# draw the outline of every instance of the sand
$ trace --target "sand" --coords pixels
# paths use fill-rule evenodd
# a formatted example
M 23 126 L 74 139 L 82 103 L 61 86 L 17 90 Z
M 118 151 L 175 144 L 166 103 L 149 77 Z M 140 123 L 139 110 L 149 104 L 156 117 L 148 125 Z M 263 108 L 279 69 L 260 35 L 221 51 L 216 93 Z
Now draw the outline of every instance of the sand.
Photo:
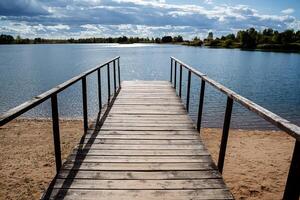
M 39 199 L 44 190 L 45 190 L 55 174 L 55 165 L 54 150 L 52 132 L 52 123 L 48 120 L 19 120 L 10 123 L 0 128 L 0 133 L 1 137 L 0 144 L 1 149 L 0 154 L 0 200 L 8 199 Z M 62 158 L 65 159 L 80 139 L 83 132 L 81 121 L 71 120 L 64 120 L 60 122 L 61 132 L 61 138 Z
M 236 199 L 244 199 L 259 200 L 263 199 L 270 200 L 282 199 L 293 150 L 295 140 L 283 132 L 277 131 L 234 130 L 230 130 L 227 147 L 223 176 L 227 185 L 230 189 Z M 221 129 L 204 129 L 201 134 L 204 141 L 208 149 L 211 153 L 215 162 L 217 162 L 221 137 Z
M 294 140 L 283 132 L 276 131 L 231 130 L 228 145 L 224 169 L 224 173 L 225 182 L 231 190 L 236 199 L 281 199 L 287 175 L 293 148 Z M 45 190 L 55 174 L 55 166 L 53 148 L 52 129 L 51 122 L 47 120 L 18 120 L 0 128 L 0 133 L 1 137 L 0 144 L 1 149 L 0 154 L 0 199 L 39 199 L 44 190 Z M 82 127 L 82 121 L 76 120 L 63 120 L 60 124 L 61 130 L 62 156 L 64 160 L 79 140 L 83 132 Z M 220 129 L 203 129 L 201 133 L 203 139 L 209 150 L 212 154 L 214 160 L 217 160 L 221 131 Z

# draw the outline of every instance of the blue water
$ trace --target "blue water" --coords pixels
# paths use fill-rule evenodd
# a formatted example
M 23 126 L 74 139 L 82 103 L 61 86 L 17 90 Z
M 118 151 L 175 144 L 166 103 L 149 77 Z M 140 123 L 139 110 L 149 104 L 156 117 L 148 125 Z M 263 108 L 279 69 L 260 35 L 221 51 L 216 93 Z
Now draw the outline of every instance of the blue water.
M 121 80 L 169 80 L 170 72 L 170 56 L 175 56 L 233 90 L 250 99 L 262 106 L 299 125 L 300 121 L 300 54 L 290 53 L 281 53 L 250 51 L 243 51 L 236 49 L 215 49 L 191 47 L 175 45 L 151 45 L 137 44 L 129 45 L 107 44 L 64 44 L 60 45 L 0 45 L 0 112 L 2 113 L 14 107 L 84 71 L 116 56 L 121 56 Z M 206 127 L 222 127 L 226 101 L 226 97 L 208 85 L 206 89 L 203 122 Z M 58 95 L 60 116 L 67 118 L 72 117 L 80 118 L 82 115 L 81 86 L 80 82 Z M 271 128 L 271 125 L 235 103 L 233 110 L 232 128 Z M 88 78 L 88 94 L 89 116 L 93 117 L 97 114 L 98 101 L 97 94 L 96 73 Z M 198 77 L 192 77 L 191 115 L 194 119 L 197 114 L 199 95 L 199 81 Z M 23 115 L 23 117 L 50 117 L 50 101 L 46 102 Z M 105 91 L 107 83 L 105 77 L 106 70 L 103 68 L 103 90 Z M 183 94 L 186 94 L 185 83 L 187 74 L 184 70 L 184 81 Z

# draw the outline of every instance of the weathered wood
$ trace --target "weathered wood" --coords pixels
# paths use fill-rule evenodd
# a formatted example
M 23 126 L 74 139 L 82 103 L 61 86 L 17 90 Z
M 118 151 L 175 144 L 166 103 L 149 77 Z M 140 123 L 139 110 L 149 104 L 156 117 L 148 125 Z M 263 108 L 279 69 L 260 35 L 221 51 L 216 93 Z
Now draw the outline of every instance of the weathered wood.
M 82 95 L 83 111 L 83 118 L 84 132 L 86 133 L 88 129 L 88 113 L 87 108 L 88 110 L 87 105 L 87 92 L 86 77 L 83 77 L 82 80 Z
M 150 162 L 161 163 L 172 163 L 191 162 L 189 163 L 196 162 L 196 163 L 203 162 L 212 162 L 211 157 L 209 156 L 172 156 L 174 157 L 168 156 L 117 156 L 77 156 L 73 155 L 68 158 L 68 160 L 73 162 L 77 161 L 81 161 L 87 163 L 87 162 L 98 163 L 146 163 Z
M 66 169 L 71 170 L 69 169 L 78 170 L 93 170 L 114 171 L 126 170 L 145 171 L 159 171 L 180 170 L 212 170 L 217 168 L 211 163 L 200 163 L 202 162 L 194 163 L 187 163 L 189 162 L 181 163 L 155 163 L 157 162 L 149 163 L 84 163 L 80 163 L 66 162 L 64 165 L 64 169 Z
M 57 174 L 61 168 L 62 164 L 61 154 L 60 139 L 59 119 L 58 112 L 58 107 L 57 96 L 56 94 L 51 97 L 52 119 L 53 137 L 54 147 L 55 159 L 56 169 Z
M 117 149 L 122 150 L 139 149 L 139 150 L 143 149 L 147 150 L 148 149 L 172 149 L 176 150 L 183 149 L 201 149 L 205 148 L 201 145 L 126 145 L 108 144 L 93 144 L 91 145 L 85 145 L 85 148 L 98 149 Z M 86 147 L 87 146 L 89 147 Z
M 157 140 L 162 139 L 170 139 L 174 140 L 185 139 L 189 140 L 188 139 L 192 140 L 200 138 L 199 137 L 198 135 L 190 134 L 177 134 L 179 135 L 167 134 L 162 135 L 156 134 L 131 134 L 127 135 L 121 134 L 113 135 L 115 134 L 105 134 L 107 135 L 102 134 L 91 138 L 108 139 L 153 139 Z M 91 136 L 89 135 L 85 136 L 88 138 Z
M 79 199 L 85 199 L 90 200 L 95 199 L 99 199 L 100 196 L 104 200 L 146 200 L 144 199 L 151 200 L 155 200 L 159 199 L 168 200 L 206 200 L 211 199 L 209 200 L 233 199 L 231 193 L 226 189 L 219 189 L 185 190 L 82 190 L 78 190 L 54 189 L 50 199 L 64 199 L 68 200 Z
M 186 144 L 191 144 L 195 145 L 198 144 L 200 145 L 199 140 L 195 139 L 172 139 L 147 139 L 123 139 L 119 138 L 111 139 L 106 139 L 96 138 L 91 140 L 91 138 L 87 138 L 82 142 L 83 144 L 87 143 L 102 144 L 144 144 L 152 144 L 156 145 L 171 144 L 183 144 L 188 145 Z
M 218 160 L 218 168 L 220 173 L 222 174 L 223 170 L 225 157 L 227 144 L 228 137 L 230 125 L 232 109 L 233 105 L 233 101 L 232 99 L 228 97 L 227 100 L 227 104 L 226 108 L 224 121 L 223 128 L 221 143 L 220 148 Z
M 82 179 L 105 180 L 147 180 L 181 180 L 190 179 L 188 180 L 203 179 L 212 179 L 221 178 L 220 174 L 216 170 L 200 171 L 163 171 L 165 172 L 157 171 L 153 171 L 155 172 L 150 171 L 146 172 L 134 171 L 81 171 L 75 172 L 71 170 L 60 170 L 62 171 L 58 174 L 58 178 L 67 178 L 69 174 L 74 174 L 73 177 L 77 179 Z
M 112 130 L 103 130 L 102 129 L 101 134 L 97 134 L 97 136 L 110 135 L 148 135 L 152 136 L 157 135 L 167 135 L 174 136 L 179 135 L 177 136 L 183 135 L 187 137 L 190 135 L 194 136 L 198 136 L 197 131 L 191 130 L 181 130 L 163 131 L 158 131 L 152 130 L 148 131 L 144 130 L 140 131 L 132 131 L 120 130 L 116 131 Z M 88 131 L 87 137 L 89 133 L 91 136 L 93 133 L 93 131 Z
M 209 155 L 208 151 L 203 149 L 193 149 L 171 150 L 166 149 L 158 150 L 154 149 L 150 150 L 103 150 L 91 149 L 85 150 L 77 149 L 75 148 L 72 154 L 81 154 L 96 155 L 108 155 L 112 156 L 113 155 L 117 156 L 128 155 L 134 155 L 151 156 L 155 155 L 160 156 L 190 156 L 205 155 Z
M 72 183 L 69 188 L 72 189 L 93 189 L 100 190 L 113 189 L 124 190 L 131 189 L 140 190 L 147 189 L 145 190 L 154 189 L 163 189 L 161 188 L 168 190 L 173 189 L 220 189 L 224 188 L 224 184 L 221 179 L 187 180 L 83 180 L 74 179 Z M 54 188 L 58 189 L 61 188 L 64 182 L 70 180 L 62 179 L 57 179 Z
M 296 141 L 295 144 L 292 158 L 288 176 L 284 193 L 283 198 L 285 200 L 298 200 L 300 197 L 300 190 L 299 192 L 300 184 L 300 141 Z
M 101 125 L 93 123 L 65 162 L 50 192 L 50 199 L 81 199 L 127 199 L 169 199 L 164 195 L 170 195 L 174 199 L 229 199 L 233 198 L 223 181 L 208 151 L 204 146 L 194 125 L 176 94 L 170 83 L 163 81 L 158 82 L 139 81 L 135 82 L 126 82 L 121 86 L 124 90 L 120 93 L 105 120 Z M 115 195 L 120 193 L 124 196 Z M 96 126 L 99 131 L 95 131 Z
M 201 80 L 201 84 L 200 95 L 199 99 L 198 112 L 197 125 L 197 129 L 200 133 L 202 118 L 203 107 L 204 99 L 205 85 L 205 81 Z

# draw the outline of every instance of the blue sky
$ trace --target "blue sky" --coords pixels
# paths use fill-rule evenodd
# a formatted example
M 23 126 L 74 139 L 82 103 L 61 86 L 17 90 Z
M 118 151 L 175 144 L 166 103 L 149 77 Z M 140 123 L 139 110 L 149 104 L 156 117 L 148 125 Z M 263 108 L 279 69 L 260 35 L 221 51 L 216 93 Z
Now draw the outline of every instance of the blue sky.
M 6 34 L 19 35 L 30 38 L 41 37 L 52 38 L 87 37 L 130 36 L 159 37 L 166 35 L 181 35 L 185 38 L 192 38 L 196 36 L 203 38 L 211 31 L 218 36 L 230 33 L 236 33 L 238 30 L 253 27 L 259 30 L 266 28 L 272 28 L 281 31 L 287 29 L 300 30 L 300 0 L 254 0 L 250 1 L 240 0 L 193 0 L 189 1 L 169 0 L 0 0 L 0 33 Z

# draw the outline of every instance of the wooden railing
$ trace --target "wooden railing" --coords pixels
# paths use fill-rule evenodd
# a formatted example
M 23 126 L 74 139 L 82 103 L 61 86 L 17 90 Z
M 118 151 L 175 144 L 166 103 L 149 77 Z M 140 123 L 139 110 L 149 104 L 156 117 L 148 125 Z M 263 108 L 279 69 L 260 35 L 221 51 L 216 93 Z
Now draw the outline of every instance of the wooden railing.
M 101 78 L 101 70 L 103 67 L 107 67 L 108 99 L 108 105 L 111 100 L 111 96 L 115 97 L 120 89 L 121 88 L 120 79 L 120 57 L 116 57 L 83 73 L 70 79 L 67 81 L 45 92 L 22 104 L 8 111 L 0 116 L 0 127 L 6 124 L 17 117 L 35 107 L 42 103 L 48 99 L 51 99 L 52 119 L 53 136 L 54 140 L 54 146 L 56 166 L 56 172 L 58 173 L 62 165 L 61 155 L 60 138 L 59 117 L 58 112 L 58 108 L 57 95 L 62 91 L 79 81 L 83 82 L 82 83 L 82 92 L 83 114 L 83 121 L 84 133 L 86 133 L 88 129 L 88 120 L 87 97 L 87 84 L 86 77 L 91 74 L 97 71 L 98 78 L 97 81 L 98 87 L 99 109 L 99 113 L 101 113 L 102 103 Z M 110 70 L 111 66 L 113 69 L 113 73 L 114 91 L 111 95 Z M 118 70 L 118 84 L 117 86 L 116 70 Z
M 233 102 L 237 102 L 249 110 L 257 114 L 280 129 L 284 131 L 294 138 L 295 138 L 295 144 L 294 149 L 287 180 L 283 197 L 283 199 L 288 200 L 298 200 L 300 193 L 300 128 L 294 124 L 283 118 L 260 106 L 246 98 L 238 94 L 219 83 L 210 78 L 206 75 L 200 72 L 179 60 L 171 56 L 171 63 L 170 82 L 174 84 L 174 88 L 178 87 L 178 94 L 181 98 L 182 94 L 182 71 L 184 67 L 188 72 L 187 85 L 186 104 L 186 108 L 189 112 L 190 91 L 191 85 L 191 75 L 193 74 L 199 78 L 201 82 L 200 97 L 198 111 L 197 128 L 200 133 L 205 89 L 205 84 L 208 83 L 216 89 L 223 93 L 227 96 L 227 102 L 224 121 L 220 148 L 218 160 L 218 169 L 221 174 L 223 170 L 227 143 L 230 125 Z M 177 67 L 179 67 L 179 82 L 177 87 Z

